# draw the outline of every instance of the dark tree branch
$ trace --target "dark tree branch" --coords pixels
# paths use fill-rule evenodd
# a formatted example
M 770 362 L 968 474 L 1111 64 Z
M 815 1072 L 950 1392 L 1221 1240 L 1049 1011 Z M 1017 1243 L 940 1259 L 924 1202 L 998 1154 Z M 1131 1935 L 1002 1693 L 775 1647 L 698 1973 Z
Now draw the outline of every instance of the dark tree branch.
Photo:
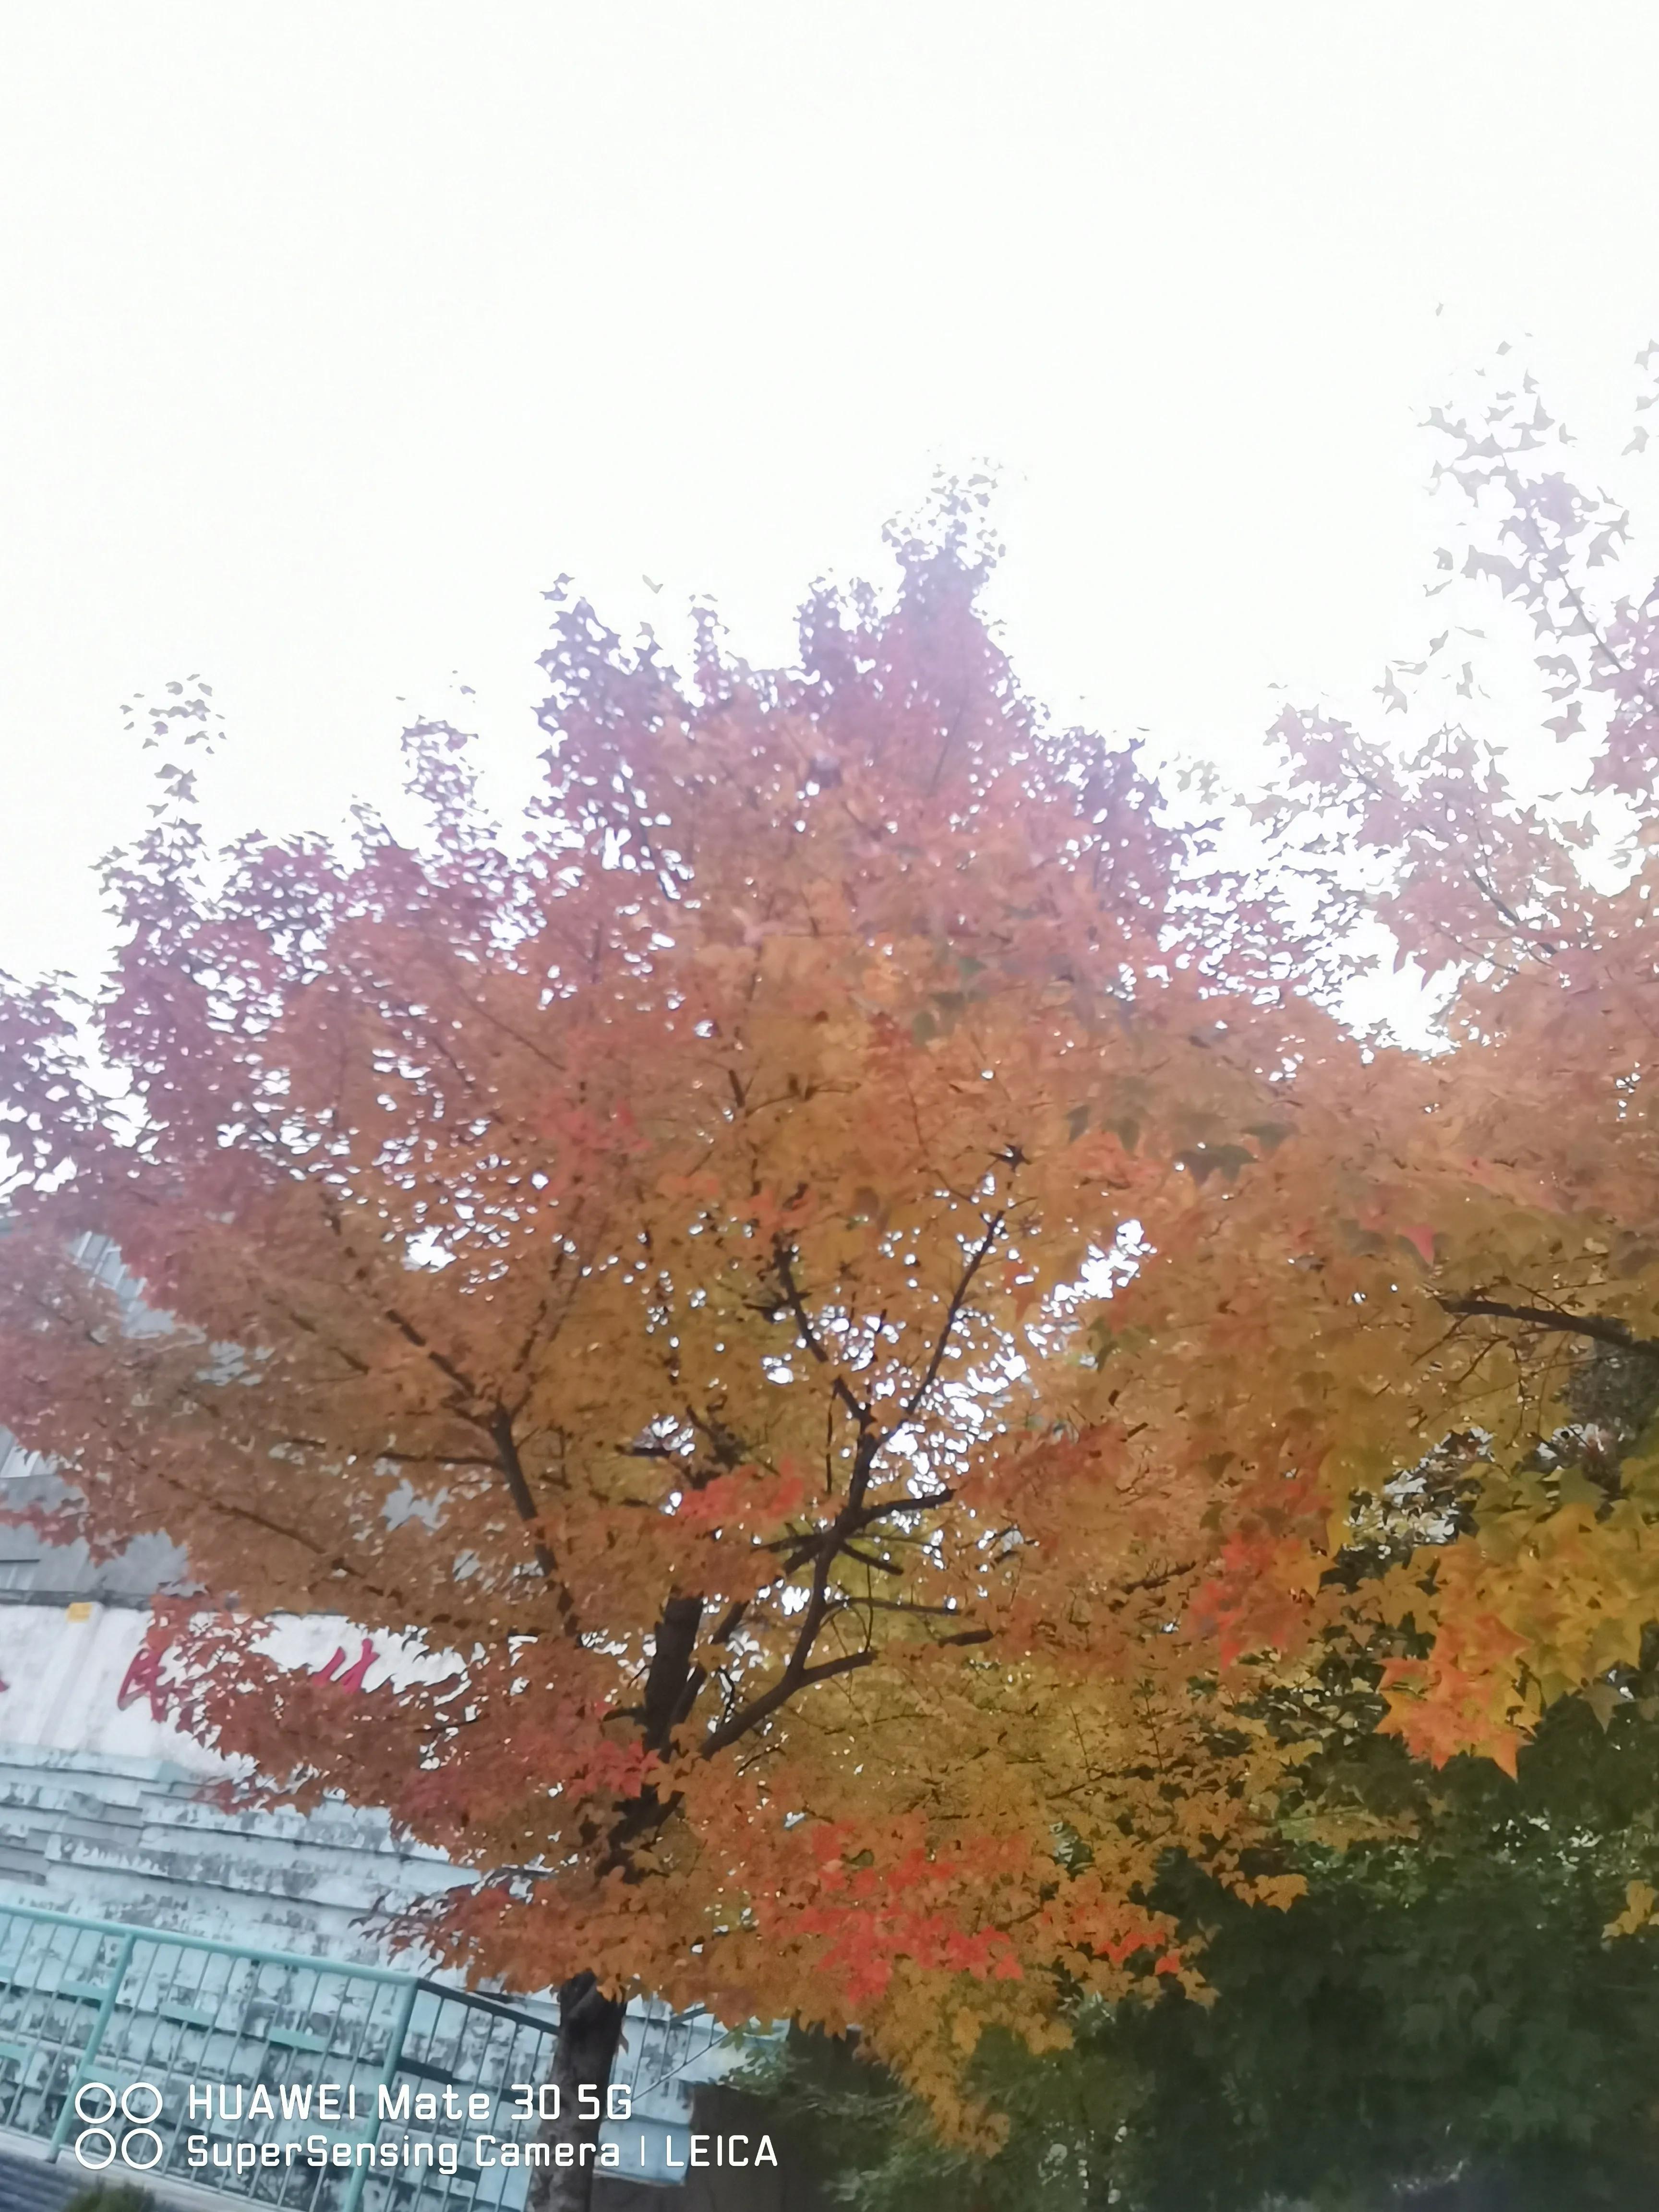
M 812 1358 L 825 1367 L 834 1364 L 805 1308 L 803 1294 L 794 1276 L 791 1250 L 781 1238 L 774 1243 L 774 1265 L 787 1307 Z M 843 1376 L 838 1371 L 832 1380 L 831 1389 L 863 1431 L 869 1429 L 872 1419 L 868 1407 L 859 1401 Z
M 511 1415 L 505 1407 L 497 1407 L 489 1424 L 489 1432 L 496 1446 L 496 1464 L 502 1474 L 515 1510 L 526 1524 L 538 1524 L 540 1516 L 520 1456 Z M 554 1553 L 538 1532 L 534 1540 L 534 1558 L 540 1573 L 555 1592 L 562 1627 L 567 1637 L 576 1633 L 574 1601 L 569 1590 L 559 1578 Z
M 423 1352 L 433 1365 L 470 1399 L 476 1401 L 480 1395 L 475 1383 L 429 1341 L 416 1327 L 394 1308 L 384 1308 L 385 1317 L 411 1345 Z
M 1659 1355 L 1659 1340 L 1638 1337 L 1628 1324 L 1612 1316 L 1577 1315 L 1559 1309 L 1519 1304 L 1480 1297 L 1441 1297 L 1437 1301 L 1444 1310 L 1455 1316 L 1510 1321 L 1534 1328 L 1579 1335 L 1623 1349 Z
M 740 1625 L 747 1611 L 748 1601 L 741 1600 L 733 1602 L 711 1636 L 710 1642 L 717 1647 L 727 1644 Z
M 691 1668 L 691 1660 L 706 1603 L 701 1596 L 675 1593 L 665 1603 L 653 1640 L 653 1654 L 647 1674 L 643 1716 L 643 1738 L 647 1749 L 660 1753 L 668 1748 L 674 1728 L 686 1717 L 682 1706 L 695 1673 L 697 1687 L 701 1686 L 702 1672 Z
M 933 1384 L 936 1381 L 957 1321 L 961 1316 L 969 1291 L 982 1264 L 994 1245 L 1007 1214 L 1004 1206 L 987 1223 L 983 1236 L 969 1257 L 963 1273 L 953 1291 L 942 1327 L 922 1377 L 896 1420 L 882 1437 L 884 1443 L 903 1430 L 915 1418 Z

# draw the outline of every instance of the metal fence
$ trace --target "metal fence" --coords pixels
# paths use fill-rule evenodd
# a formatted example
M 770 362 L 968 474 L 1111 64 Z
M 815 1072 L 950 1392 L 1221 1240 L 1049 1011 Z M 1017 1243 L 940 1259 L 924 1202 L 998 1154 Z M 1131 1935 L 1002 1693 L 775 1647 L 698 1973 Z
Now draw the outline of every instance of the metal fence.
M 525 2201 L 529 2175 L 522 2151 L 540 2130 L 534 2101 L 514 2086 L 544 2084 L 550 2070 L 555 2027 L 533 2010 L 387 1968 L 343 1964 L 16 1906 L 0 1909 L 0 2126 L 46 2142 L 61 2160 L 78 2166 L 110 2154 L 109 2181 L 177 2179 L 243 2203 L 306 2212 L 509 2212 Z M 690 2112 L 685 2080 L 722 2038 L 712 2021 L 654 2010 L 630 2016 L 629 2046 L 613 2075 L 617 2107 L 632 2106 L 633 2123 L 605 2130 L 626 2147 L 622 2172 L 634 2179 L 678 2179 L 634 2159 L 674 2136 L 675 2116 Z M 478 2137 L 494 2138 L 481 2161 L 474 2152 Z

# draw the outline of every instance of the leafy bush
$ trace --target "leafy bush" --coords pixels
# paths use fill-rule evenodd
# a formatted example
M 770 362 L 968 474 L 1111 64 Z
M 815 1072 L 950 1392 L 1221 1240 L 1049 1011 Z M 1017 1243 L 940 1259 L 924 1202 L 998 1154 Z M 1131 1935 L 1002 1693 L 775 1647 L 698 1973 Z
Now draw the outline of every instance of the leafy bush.
M 66 2212 L 157 2212 L 155 2199 L 148 2192 L 130 2184 L 95 2185 L 77 2194 L 66 2208 Z

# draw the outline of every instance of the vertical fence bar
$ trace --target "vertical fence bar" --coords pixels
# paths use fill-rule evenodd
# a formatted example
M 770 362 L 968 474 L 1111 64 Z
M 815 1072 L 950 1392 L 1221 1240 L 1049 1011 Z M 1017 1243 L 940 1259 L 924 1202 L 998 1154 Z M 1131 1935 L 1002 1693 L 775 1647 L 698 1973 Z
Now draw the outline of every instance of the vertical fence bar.
M 418 1983 L 412 1976 L 401 1995 L 389 2039 L 386 2058 L 375 2085 L 375 2109 L 368 2140 L 377 2142 L 381 2127 L 380 2089 L 390 2088 L 402 2061 L 404 2043 L 418 1989 Z M 341 2208 L 341 2212 L 358 2212 L 369 2172 L 366 2162 L 355 2161 L 351 2179 Z
M 110 1984 L 106 1991 L 87 2041 L 71 2072 L 63 2106 L 52 2136 L 47 2154 L 48 2161 L 56 2161 L 76 2116 L 75 2100 L 90 2060 L 95 2056 L 113 2011 L 140 1931 L 136 1929 L 127 1934 L 119 1951 Z

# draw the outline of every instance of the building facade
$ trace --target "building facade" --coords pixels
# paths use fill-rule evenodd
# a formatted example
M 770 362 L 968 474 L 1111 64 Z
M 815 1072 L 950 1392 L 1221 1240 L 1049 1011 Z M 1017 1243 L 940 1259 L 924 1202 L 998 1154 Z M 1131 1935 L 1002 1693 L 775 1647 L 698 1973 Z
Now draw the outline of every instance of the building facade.
M 389 2019 L 407 1996 L 399 2061 L 410 2082 L 443 2081 L 500 2099 L 526 2069 L 546 2068 L 556 2019 L 550 1997 L 468 1996 L 425 1960 L 391 1954 L 384 1931 L 386 1916 L 471 1878 L 437 1851 L 397 1835 L 385 1814 L 334 1802 L 312 1813 L 225 1808 L 211 1789 L 229 1772 L 225 1761 L 177 1729 L 146 1650 L 152 1592 L 178 1585 L 185 1564 L 170 1546 L 152 1543 L 94 1566 L 82 1545 L 53 1546 L 12 1526 L 0 1528 L 0 2160 L 73 2151 L 64 2117 L 101 2010 L 101 2063 L 149 2078 L 165 2066 L 216 2069 L 250 2094 L 259 2081 L 295 2081 L 330 2063 L 352 2020 L 364 2090 L 393 2059 Z M 606 2128 L 626 2158 L 598 2193 L 606 2212 L 658 2206 L 678 2212 L 778 2212 L 800 2197 L 777 2172 L 714 2176 L 694 2169 L 692 2140 L 739 2054 L 714 2021 L 644 2002 L 632 2007 L 616 2080 L 625 2090 L 630 2124 Z M 437 2212 L 521 2204 L 528 2176 L 514 2167 L 466 2178 L 422 2167 L 368 2176 L 355 2200 L 331 2174 L 270 2194 L 268 2175 L 189 2172 L 179 2135 L 151 2185 L 180 2205 L 241 2200 L 313 2212 Z M 340 1620 L 313 1618 L 278 1623 L 272 1645 L 282 1662 L 328 1674 L 347 1695 L 367 1694 L 398 1669 L 399 1656 Z M 61 1496 L 58 1476 L 0 1431 L 0 1511 Z M 59 2201 L 30 2163 L 0 2185 L 0 2203 Z M 180 1976 L 214 1993 L 212 2007 L 178 1997 Z M 179 2044 L 180 2013 L 200 2015 L 193 2043 Z

